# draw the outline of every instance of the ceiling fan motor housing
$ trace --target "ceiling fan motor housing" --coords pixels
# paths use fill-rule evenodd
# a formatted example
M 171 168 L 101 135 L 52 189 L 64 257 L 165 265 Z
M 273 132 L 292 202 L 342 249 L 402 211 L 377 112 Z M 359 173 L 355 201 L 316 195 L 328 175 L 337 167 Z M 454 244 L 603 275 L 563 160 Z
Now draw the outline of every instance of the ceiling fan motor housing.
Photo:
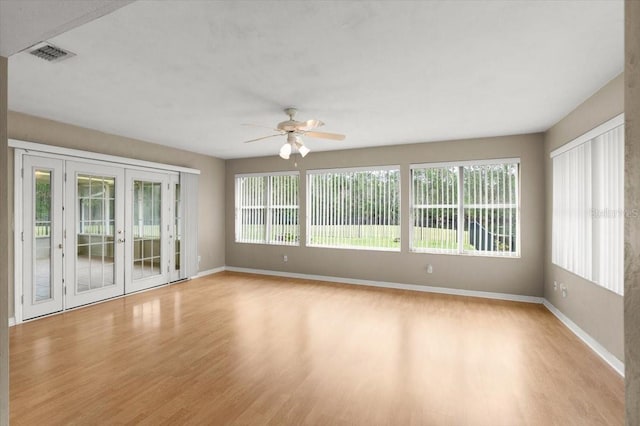
M 312 119 L 305 121 L 298 121 L 294 119 L 297 112 L 296 108 L 286 108 L 285 111 L 290 119 L 279 123 L 275 130 L 280 134 L 271 135 L 247 141 L 245 142 L 254 142 L 287 134 L 287 140 L 281 150 L 281 157 L 287 159 L 293 146 L 298 149 L 303 157 L 311 150 L 305 147 L 301 137 L 305 135 L 316 138 L 325 139 L 342 140 L 346 137 L 343 135 L 325 132 L 320 132 L 313 130 L 325 124 L 321 121 L 316 119 Z
M 289 132 L 297 131 L 300 127 L 304 125 L 304 123 L 293 120 L 288 120 L 282 122 L 278 124 L 277 128 L 284 131 Z

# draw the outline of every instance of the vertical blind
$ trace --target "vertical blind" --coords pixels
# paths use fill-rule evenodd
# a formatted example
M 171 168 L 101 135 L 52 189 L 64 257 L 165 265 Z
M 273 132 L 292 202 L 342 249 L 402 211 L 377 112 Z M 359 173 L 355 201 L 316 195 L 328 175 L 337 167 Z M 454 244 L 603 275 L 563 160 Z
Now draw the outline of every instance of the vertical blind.
M 601 286 L 622 295 L 623 291 L 624 231 L 624 125 L 616 125 L 571 148 L 558 154 L 552 153 L 553 173 L 552 257 L 553 263 Z
M 236 207 L 236 242 L 293 245 L 298 244 L 299 238 L 299 173 L 286 173 L 247 175 L 236 175 L 236 195 L 235 199 Z
M 411 247 L 414 251 L 478 254 L 514 257 L 518 255 L 519 205 L 519 159 L 511 160 L 490 160 L 474 163 L 467 163 L 440 165 L 412 165 L 411 219 Z
M 513 256 L 518 255 L 518 246 L 519 186 L 519 162 L 501 162 L 500 163 L 477 165 L 470 165 L 462 167 L 464 180 L 464 226 L 466 230 L 463 248 L 465 252 L 482 252 L 494 255 Z
M 183 223 L 184 238 L 181 238 L 180 244 L 184 246 L 184 267 L 180 269 L 180 278 L 187 278 L 196 276 L 199 271 L 198 240 L 198 192 L 199 194 L 198 184 L 199 176 L 195 174 L 180 172 L 180 189 L 183 206 L 189 206 L 181 212 L 184 218 Z
M 411 247 L 415 251 L 452 252 L 457 251 L 459 244 L 457 230 L 459 206 L 458 190 L 459 186 L 459 167 L 445 167 L 412 168 L 412 206 Z
M 399 166 L 389 166 L 363 169 L 316 170 L 308 172 L 307 246 L 363 248 L 386 250 L 400 250 L 400 175 Z

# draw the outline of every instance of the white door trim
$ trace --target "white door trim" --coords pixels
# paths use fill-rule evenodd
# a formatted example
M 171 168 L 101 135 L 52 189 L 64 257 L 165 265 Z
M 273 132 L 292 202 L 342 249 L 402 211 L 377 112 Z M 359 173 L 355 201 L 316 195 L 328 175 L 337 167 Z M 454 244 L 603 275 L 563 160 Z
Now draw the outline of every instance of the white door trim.
M 24 150 L 30 153 L 35 152 L 43 154 L 56 155 L 62 156 L 68 160 L 87 162 L 94 160 L 99 164 L 110 163 L 115 163 L 121 165 L 125 165 L 129 168 L 137 168 L 158 171 L 156 170 L 179 172 L 194 174 L 200 174 L 200 170 L 196 169 L 179 166 L 134 159 L 123 157 L 61 147 L 24 141 L 9 138 L 8 143 L 9 147 Z
M 23 156 L 26 152 L 20 149 L 14 149 L 14 156 L 14 225 L 13 229 L 14 235 L 14 310 L 15 325 L 23 322 L 22 301 L 23 294 L 22 265 L 23 258 L 22 253 L 22 248 L 21 233 L 23 228 L 22 223 L 22 202 L 23 200 L 22 185 Z

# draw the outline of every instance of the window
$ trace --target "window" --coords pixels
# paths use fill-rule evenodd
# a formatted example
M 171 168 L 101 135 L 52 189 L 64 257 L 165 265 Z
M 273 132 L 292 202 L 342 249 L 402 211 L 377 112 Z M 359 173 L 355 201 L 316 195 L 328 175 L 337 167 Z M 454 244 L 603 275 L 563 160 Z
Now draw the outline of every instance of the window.
M 416 251 L 438 250 L 447 251 L 456 251 L 458 246 L 458 236 L 456 231 L 458 219 L 459 202 L 458 201 L 459 171 L 457 167 L 412 168 L 412 211 L 413 215 L 412 222 L 412 248 Z
M 623 117 L 619 116 L 553 152 L 552 151 L 553 176 L 552 257 L 553 263 L 601 286 L 622 295 L 623 291 L 624 207 L 624 137 Z
M 399 166 L 386 167 L 308 171 L 307 246 L 322 247 L 357 248 L 400 251 L 400 175 Z
M 236 242 L 277 244 L 288 245 L 297 245 L 299 240 L 298 212 L 299 174 L 290 172 L 269 174 L 241 175 L 236 175 Z
M 493 255 L 511 257 L 518 257 L 519 201 L 519 159 L 508 160 L 492 160 L 451 164 L 432 164 L 412 165 L 411 210 L 412 216 L 410 225 L 411 235 L 411 251 L 440 253 Z

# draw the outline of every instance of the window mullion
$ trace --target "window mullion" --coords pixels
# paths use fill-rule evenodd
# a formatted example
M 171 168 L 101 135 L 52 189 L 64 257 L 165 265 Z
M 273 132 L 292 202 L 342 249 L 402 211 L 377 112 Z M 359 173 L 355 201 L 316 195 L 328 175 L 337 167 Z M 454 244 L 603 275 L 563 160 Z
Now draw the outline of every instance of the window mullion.
M 458 209 L 457 226 L 458 248 L 458 253 L 464 253 L 464 225 L 465 227 L 464 218 L 464 167 L 459 165 L 458 170 Z
M 264 227 L 263 242 L 271 242 L 269 237 L 270 233 L 271 213 L 271 191 L 272 177 L 266 175 L 264 178 L 266 185 L 264 186 L 263 199 L 263 203 L 264 209 L 263 218 L 265 226 Z

